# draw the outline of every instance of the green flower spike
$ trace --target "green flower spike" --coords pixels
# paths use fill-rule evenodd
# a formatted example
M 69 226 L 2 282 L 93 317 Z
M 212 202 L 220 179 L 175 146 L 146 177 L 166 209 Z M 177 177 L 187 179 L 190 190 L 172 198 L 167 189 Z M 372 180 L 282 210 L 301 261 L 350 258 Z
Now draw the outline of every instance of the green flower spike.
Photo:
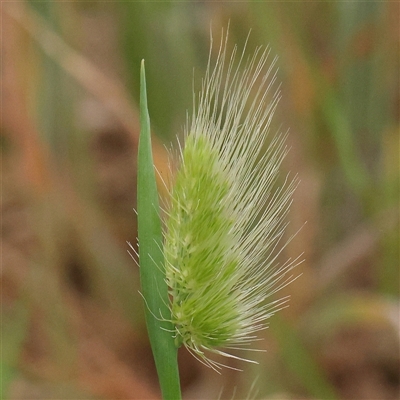
M 257 337 L 257 332 L 266 327 L 266 320 L 287 302 L 287 297 L 267 303 L 269 297 L 293 279 L 289 272 L 298 260 L 289 260 L 282 265 L 278 263 L 278 257 L 285 245 L 284 239 L 285 219 L 297 181 L 285 179 L 282 185 L 278 186 L 279 169 L 286 152 L 284 134 L 267 139 L 270 123 L 280 97 L 279 89 L 271 93 L 276 82 L 275 58 L 267 69 L 269 50 L 258 48 L 252 58 L 244 62 L 244 52 L 238 58 L 236 46 L 228 59 L 226 52 L 227 35 L 221 44 L 215 66 L 209 63 L 197 104 L 185 131 L 185 145 L 180 149 L 179 163 L 167 201 L 164 240 L 165 272 L 170 294 L 170 306 L 176 346 L 184 345 L 198 359 L 215 370 L 224 365 L 208 358 L 209 352 L 235 358 L 240 358 L 230 353 L 232 349 L 247 349 Z

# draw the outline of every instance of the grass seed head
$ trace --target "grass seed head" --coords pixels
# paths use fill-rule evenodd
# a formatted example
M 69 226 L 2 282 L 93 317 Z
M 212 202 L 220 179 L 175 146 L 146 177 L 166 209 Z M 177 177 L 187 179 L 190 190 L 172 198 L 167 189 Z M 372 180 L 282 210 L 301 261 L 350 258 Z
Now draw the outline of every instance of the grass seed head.
M 293 279 L 288 272 L 294 267 L 294 261 L 279 265 L 277 258 L 284 246 L 283 239 L 285 219 L 296 183 L 287 179 L 278 187 L 279 169 L 286 152 L 283 135 L 268 137 L 270 123 L 280 96 L 279 89 L 272 91 L 276 84 L 276 59 L 269 61 L 269 50 L 258 48 L 254 55 L 245 61 L 245 51 L 238 57 L 236 47 L 228 57 L 227 50 L 227 36 L 224 37 L 214 67 L 210 62 L 191 118 L 185 130 L 185 146 L 181 149 L 179 164 L 168 201 L 164 248 L 166 277 L 171 297 L 171 309 L 177 346 L 183 344 L 201 361 L 214 368 L 219 368 L 221 364 L 208 358 L 207 351 L 234 357 L 228 350 L 248 347 L 254 340 L 258 331 L 265 328 L 265 321 L 285 303 L 286 299 L 268 303 L 266 299 Z

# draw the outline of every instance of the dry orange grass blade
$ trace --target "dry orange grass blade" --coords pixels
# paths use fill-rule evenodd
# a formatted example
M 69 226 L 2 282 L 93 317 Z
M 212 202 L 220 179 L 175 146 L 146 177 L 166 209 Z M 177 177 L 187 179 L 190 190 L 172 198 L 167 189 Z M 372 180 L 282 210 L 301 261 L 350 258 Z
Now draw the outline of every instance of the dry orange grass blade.
M 22 77 L 18 68 L 22 56 L 21 52 L 25 49 L 21 30 L 5 11 L 2 18 L 3 24 L 3 31 L 1 45 L 2 54 L 8 54 L 3 58 L 2 89 L 3 93 L 2 112 L 2 128 L 6 133 L 6 137 L 17 146 L 20 152 L 19 157 L 19 162 L 20 168 L 18 172 L 37 190 L 41 192 L 48 190 L 49 186 L 53 180 L 51 169 L 47 164 L 49 157 L 49 151 L 46 147 L 40 140 L 33 121 L 29 114 L 27 100 L 22 81 Z M 3 6 L 4 9 L 8 8 Z

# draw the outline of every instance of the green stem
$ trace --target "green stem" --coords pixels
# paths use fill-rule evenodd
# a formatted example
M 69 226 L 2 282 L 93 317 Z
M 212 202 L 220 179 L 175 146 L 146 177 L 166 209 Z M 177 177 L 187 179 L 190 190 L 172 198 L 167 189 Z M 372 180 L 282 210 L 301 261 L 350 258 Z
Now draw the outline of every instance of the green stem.
M 159 211 L 158 196 L 151 148 L 150 123 L 147 105 L 147 100 L 144 62 L 142 60 L 140 80 L 140 134 L 138 154 L 138 181 L 137 196 L 139 252 L 140 274 L 142 294 L 145 301 L 147 327 L 160 384 L 163 400 L 180 400 L 181 396 L 177 358 L 177 351 L 172 334 L 174 326 L 170 321 L 171 313 L 169 308 L 168 289 L 165 279 L 164 260 L 162 249 L 162 231 Z

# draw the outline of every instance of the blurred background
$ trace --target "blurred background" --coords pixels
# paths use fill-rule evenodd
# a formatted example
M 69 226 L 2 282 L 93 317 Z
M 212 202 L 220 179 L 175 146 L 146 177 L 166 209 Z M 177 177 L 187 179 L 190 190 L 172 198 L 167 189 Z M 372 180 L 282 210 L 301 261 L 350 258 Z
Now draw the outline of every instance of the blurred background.
M 206 68 L 212 29 L 216 49 L 222 32 L 230 24 L 229 45 L 243 47 L 249 32 L 248 55 L 259 45 L 269 46 L 278 59 L 282 96 L 273 129 L 289 130 L 288 145 L 291 149 L 281 173 L 297 173 L 301 179 L 290 214 L 289 236 L 302 228 L 284 252 L 285 259 L 303 254 L 304 261 L 295 271 L 300 277 L 280 294 L 291 295 L 290 307 L 272 318 L 257 347 L 267 351 L 254 354 L 258 365 L 233 362 L 231 366 L 244 371 L 224 370 L 221 375 L 207 369 L 182 350 L 179 359 L 184 399 L 398 399 L 399 391 L 399 7 L 398 2 L 169 2 L 25 1 L 2 3 L 2 110 L 1 133 L 2 166 L 1 229 L 2 251 L 2 399 L 159 399 L 157 379 L 146 334 L 142 300 L 139 294 L 138 268 L 128 254 L 126 241 L 136 243 L 136 156 L 138 136 L 138 88 L 140 59 L 146 59 L 149 108 L 154 136 L 154 160 L 161 172 L 167 168 L 165 145 L 170 146 L 183 131 L 187 111 L 191 112 L 193 81 L 197 91 Z

